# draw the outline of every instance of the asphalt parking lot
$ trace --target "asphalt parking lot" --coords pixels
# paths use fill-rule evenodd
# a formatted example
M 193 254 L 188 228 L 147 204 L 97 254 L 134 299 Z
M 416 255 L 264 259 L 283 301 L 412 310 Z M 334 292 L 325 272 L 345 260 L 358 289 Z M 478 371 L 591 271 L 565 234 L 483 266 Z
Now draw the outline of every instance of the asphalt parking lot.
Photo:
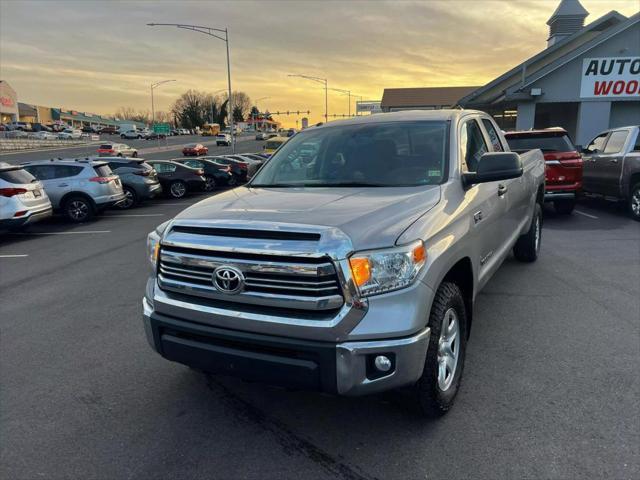
M 246 383 L 236 379 L 208 376 L 162 359 L 147 345 L 141 322 L 141 300 L 148 270 L 144 244 L 148 231 L 206 195 L 179 200 L 160 199 L 126 212 L 110 211 L 89 224 L 71 225 L 56 217 L 33 226 L 27 233 L 0 235 L 0 375 L 0 425 L 2 478 L 20 479 L 47 478 L 186 478 L 193 477 L 258 479 L 294 477 L 356 479 L 413 478 L 639 478 L 640 465 L 640 226 L 615 205 L 593 200 L 581 203 L 572 216 L 558 216 L 546 209 L 541 259 L 527 266 L 509 258 L 479 297 L 462 386 L 455 408 L 439 421 L 423 421 L 404 409 L 402 395 L 389 394 L 362 398 L 340 398 Z M 248 140 L 238 145 L 242 151 L 259 151 L 259 142 Z M 153 154 L 150 158 L 172 158 L 176 151 Z

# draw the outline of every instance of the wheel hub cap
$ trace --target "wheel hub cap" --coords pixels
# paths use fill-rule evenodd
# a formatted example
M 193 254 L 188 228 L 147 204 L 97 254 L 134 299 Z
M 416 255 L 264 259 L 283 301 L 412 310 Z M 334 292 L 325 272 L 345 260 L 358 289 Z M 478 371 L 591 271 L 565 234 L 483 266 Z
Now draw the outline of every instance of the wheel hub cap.
M 81 202 L 75 201 L 71 203 L 69 211 L 74 219 L 80 219 L 86 216 L 88 212 L 88 206 Z
M 438 364 L 438 386 L 443 391 L 447 390 L 451 385 L 455 376 L 459 356 L 460 338 L 459 320 L 456 312 L 452 307 L 446 311 L 443 319 L 439 341 L 437 358 Z

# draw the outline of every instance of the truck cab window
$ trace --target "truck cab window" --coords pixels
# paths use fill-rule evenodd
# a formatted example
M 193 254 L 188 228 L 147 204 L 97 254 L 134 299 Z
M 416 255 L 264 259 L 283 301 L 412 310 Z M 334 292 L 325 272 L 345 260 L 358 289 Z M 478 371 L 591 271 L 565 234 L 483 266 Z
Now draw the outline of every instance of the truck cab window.
M 607 142 L 603 153 L 608 154 L 612 154 L 616 153 L 621 152 L 624 147 L 627 138 L 628 132 L 624 130 L 612 132 Z
M 493 124 L 490 120 L 485 118 L 486 119 L 482 119 L 483 124 L 489 136 L 493 149 L 493 151 L 498 152 L 503 152 L 504 148 L 502 144 L 499 136 Z
M 463 171 L 475 172 L 480 158 L 488 149 L 479 125 L 476 120 L 470 120 L 465 123 L 462 128 L 460 141 L 461 155 Z

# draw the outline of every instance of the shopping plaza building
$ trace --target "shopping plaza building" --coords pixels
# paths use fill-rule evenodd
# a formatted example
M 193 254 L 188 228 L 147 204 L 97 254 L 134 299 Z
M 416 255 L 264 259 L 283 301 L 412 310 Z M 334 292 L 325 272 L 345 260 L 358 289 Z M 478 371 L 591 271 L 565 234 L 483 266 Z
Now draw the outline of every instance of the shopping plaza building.
M 4 124 L 14 122 L 40 123 L 45 125 L 60 124 L 79 128 L 93 126 L 93 127 L 118 126 L 122 123 L 135 124 L 141 128 L 146 126 L 141 122 L 118 120 L 91 113 L 36 105 L 19 102 L 17 92 L 5 81 L 0 80 L 0 122 Z

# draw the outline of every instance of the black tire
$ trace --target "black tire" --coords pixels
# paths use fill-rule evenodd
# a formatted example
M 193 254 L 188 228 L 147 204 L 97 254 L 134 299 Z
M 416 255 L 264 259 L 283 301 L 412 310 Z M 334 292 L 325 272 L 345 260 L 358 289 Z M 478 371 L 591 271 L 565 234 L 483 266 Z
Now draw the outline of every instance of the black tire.
M 171 183 L 169 187 L 168 194 L 173 198 L 180 199 L 185 197 L 187 193 L 187 189 L 186 185 L 183 181 L 177 180 Z
M 630 190 L 629 203 L 628 205 L 630 214 L 633 219 L 640 222 L 640 183 L 636 183 Z
M 531 225 L 528 231 L 524 234 L 520 236 L 513 249 L 514 254 L 516 259 L 522 262 L 530 263 L 537 260 L 541 244 L 542 230 L 542 210 L 540 205 L 536 203 Z
M 556 200 L 553 202 L 555 211 L 559 214 L 566 215 L 571 214 L 575 207 L 576 203 L 577 202 L 573 199 L 569 200 Z
M 204 188 L 202 189 L 206 192 L 213 192 L 217 187 L 217 183 L 215 177 L 211 175 L 205 175 L 206 182 Z
M 90 220 L 95 216 L 96 212 L 94 207 L 91 201 L 85 197 L 81 196 L 73 196 L 65 199 L 63 211 L 64 211 L 66 217 L 73 223 L 82 223 Z
M 139 157 L 138 156 L 138 152 L 136 151 L 135 151 L 132 153 L 132 157 L 135 158 Z
M 467 331 L 467 313 L 462 292 L 456 284 L 449 282 L 443 282 L 437 290 L 430 314 L 428 325 L 431 331 L 424 369 L 421 377 L 413 388 L 412 395 L 413 403 L 422 415 L 432 418 L 444 415 L 453 406 L 459 387 L 462 376 L 466 351 Z M 448 326 L 451 319 L 452 310 L 457 324 L 457 345 L 452 338 L 451 352 L 455 352 L 456 360 L 453 367 L 453 371 L 449 370 L 448 364 L 440 354 L 442 328 L 446 318 Z M 444 368 L 444 377 L 440 377 L 441 368 Z
M 128 186 L 124 186 L 123 190 L 125 194 L 125 200 L 116 206 L 118 208 L 124 210 L 132 208 L 138 204 L 138 197 L 134 189 Z
M 123 156 L 122 153 L 118 153 L 117 156 L 118 157 L 122 157 Z

